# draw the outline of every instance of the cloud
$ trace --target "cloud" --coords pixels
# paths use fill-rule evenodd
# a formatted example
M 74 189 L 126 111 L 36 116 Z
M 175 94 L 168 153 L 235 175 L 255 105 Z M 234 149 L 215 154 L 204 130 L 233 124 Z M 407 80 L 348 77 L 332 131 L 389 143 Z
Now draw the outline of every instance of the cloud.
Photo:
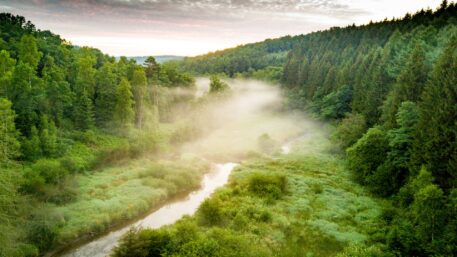
M 31 20 L 40 28 L 49 29 L 76 43 L 92 45 L 112 54 L 135 53 L 139 55 L 155 53 L 176 53 L 192 55 L 205 52 L 204 48 L 210 51 L 245 43 L 291 34 L 301 34 L 323 29 L 333 26 L 341 26 L 358 22 L 365 22 L 375 17 L 376 10 L 386 6 L 390 8 L 392 3 L 399 0 L 202 0 L 31 0 L 1 0 L 5 6 L 13 8 L 14 12 Z M 416 0 L 401 0 L 410 4 L 420 2 Z M 118 38 L 117 42 L 107 43 Z M 166 44 L 153 42 L 170 42 Z M 382 18 L 390 15 L 385 13 Z M 440 0 L 425 0 L 428 2 Z M 141 45 L 138 40 L 142 40 Z

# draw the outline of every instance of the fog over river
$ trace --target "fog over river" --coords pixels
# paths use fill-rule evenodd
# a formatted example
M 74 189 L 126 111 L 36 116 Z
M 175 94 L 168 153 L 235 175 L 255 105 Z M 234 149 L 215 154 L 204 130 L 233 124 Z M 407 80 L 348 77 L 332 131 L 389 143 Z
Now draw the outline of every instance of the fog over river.
M 212 170 L 203 177 L 201 184 L 201 188 L 178 200 L 172 201 L 132 224 L 127 224 L 123 227 L 108 233 L 85 244 L 70 249 L 56 256 L 77 257 L 101 257 L 108 256 L 117 243 L 120 237 L 132 227 L 156 228 L 173 223 L 185 215 L 192 215 L 197 210 L 201 203 L 217 189 L 228 182 L 230 173 L 241 159 L 249 153 L 259 151 L 259 138 L 267 136 L 277 145 L 277 151 L 283 154 L 289 154 L 293 149 L 293 139 L 308 133 L 310 129 L 315 130 L 316 126 L 301 114 L 293 114 L 285 112 L 282 107 L 283 103 L 280 92 L 279 87 L 255 80 L 226 80 L 231 89 L 230 96 L 216 100 L 212 100 L 194 109 L 189 113 L 182 113 L 177 116 L 190 120 L 203 128 L 203 135 L 181 147 L 177 155 L 184 156 L 192 155 L 200 158 L 204 158 L 212 163 Z M 209 87 L 209 80 L 205 78 L 198 78 L 197 84 L 196 98 L 204 97 Z

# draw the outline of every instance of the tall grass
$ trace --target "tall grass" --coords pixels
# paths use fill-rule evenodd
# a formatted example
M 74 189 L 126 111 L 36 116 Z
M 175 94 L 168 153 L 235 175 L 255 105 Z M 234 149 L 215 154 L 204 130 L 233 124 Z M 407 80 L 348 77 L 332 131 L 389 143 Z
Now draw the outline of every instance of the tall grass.
M 194 217 L 190 217 L 160 230 L 169 235 L 166 245 L 167 256 L 185 256 L 191 248 L 193 252 L 190 256 L 334 256 L 339 253 L 348 257 L 352 253 L 375 253 L 381 251 L 375 246 L 369 248 L 365 246 L 371 242 L 373 228 L 379 226 L 378 218 L 381 214 L 380 204 L 372 198 L 359 186 L 351 180 L 343 159 L 333 153 L 338 152 L 327 139 L 328 133 L 310 132 L 299 138 L 293 145 L 293 154 L 252 159 L 237 167 L 232 173 L 229 184 L 215 193 L 212 197 L 203 204 Z M 192 227 L 195 234 L 192 238 L 179 241 L 177 229 L 184 227 Z M 131 246 L 132 242 L 125 240 L 114 256 L 128 256 L 120 254 L 122 249 Z M 226 249 L 232 240 L 243 243 L 239 248 Z M 211 249 L 210 254 L 205 253 L 205 249 Z M 227 237 L 220 237 L 221 232 Z
M 57 210 L 65 221 L 59 230 L 58 244 L 64 244 L 86 234 L 97 234 L 106 230 L 116 223 L 129 220 L 147 211 L 166 199 L 198 187 L 203 174 L 209 170 L 208 164 L 200 160 L 160 161 L 145 158 L 121 166 L 104 169 L 88 175 L 79 175 L 75 178 L 78 182 L 80 191 L 78 198 L 72 203 L 57 207 Z

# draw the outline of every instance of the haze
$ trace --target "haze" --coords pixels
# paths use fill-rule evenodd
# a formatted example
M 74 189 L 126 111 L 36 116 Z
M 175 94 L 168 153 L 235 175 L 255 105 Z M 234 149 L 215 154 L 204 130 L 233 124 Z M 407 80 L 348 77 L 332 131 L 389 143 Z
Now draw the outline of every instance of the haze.
M 77 45 L 96 47 L 109 54 L 117 56 L 121 55 L 134 56 L 169 54 L 191 56 L 238 45 L 286 35 L 302 34 L 335 26 L 343 26 L 354 23 L 361 24 L 369 21 L 402 16 L 407 12 L 413 12 L 428 6 L 434 9 L 440 4 L 441 0 L 357 0 L 353 1 L 345 0 L 217 0 L 0 0 L 0 11 L 9 12 L 27 17 L 40 28 L 48 29 Z

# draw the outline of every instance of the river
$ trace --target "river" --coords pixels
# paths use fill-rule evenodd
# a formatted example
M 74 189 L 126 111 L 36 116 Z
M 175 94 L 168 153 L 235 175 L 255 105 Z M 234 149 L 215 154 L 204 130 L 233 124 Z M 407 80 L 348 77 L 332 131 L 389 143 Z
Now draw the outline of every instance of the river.
M 263 134 L 267 134 L 277 142 L 286 142 L 281 148 L 282 154 L 288 154 L 291 150 L 292 137 L 303 133 L 303 129 L 307 123 L 302 118 L 295 115 L 288 114 L 277 111 L 281 103 L 281 98 L 278 88 L 258 81 L 230 80 L 230 86 L 233 92 L 230 99 L 223 102 L 213 104 L 204 110 L 199 111 L 199 116 L 204 122 L 200 124 L 210 124 L 211 128 L 204 137 L 183 147 L 180 154 L 189 153 L 203 157 L 208 160 L 215 160 L 222 156 L 229 160 L 235 160 L 240 158 L 230 158 L 251 151 L 258 150 L 258 138 Z M 237 164 L 232 162 L 213 164 L 213 169 L 203 177 L 200 189 L 191 193 L 184 198 L 170 203 L 142 218 L 134 223 L 112 231 L 105 235 L 94 239 L 88 243 L 68 249 L 55 256 L 74 257 L 107 257 L 117 245 L 119 238 L 133 227 L 155 228 L 174 223 L 185 215 L 190 215 L 194 214 L 202 202 L 207 198 L 218 188 L 227 183 L 231 172 Z M 205 79 L 201 84 L 198 80 L 196 85 L 201 85 L 202 91 L 195 97 L 201 97 L 208 89 L 209 80 Z
M 204 176 L 202 182 L 200 189 L 191 193 L 186 197 L 181 200 L 167 204 L 131 225 L 126 226 L 120 229 L 111 232 L 84 245 L 71 249 L 57 256 L 68 257 L 107 257 L 117 244 L 120 237 L 133 227 L 152 228 L 158 228 L 162 226 L 174 223 L 185 215 L 193 215 L 203 201 L 207 198 L 218 188 L 227 183 L 230 173 L 237 164 L 235 163 L 225 163 L 223 164 L 215 164 L 213 170 Z

